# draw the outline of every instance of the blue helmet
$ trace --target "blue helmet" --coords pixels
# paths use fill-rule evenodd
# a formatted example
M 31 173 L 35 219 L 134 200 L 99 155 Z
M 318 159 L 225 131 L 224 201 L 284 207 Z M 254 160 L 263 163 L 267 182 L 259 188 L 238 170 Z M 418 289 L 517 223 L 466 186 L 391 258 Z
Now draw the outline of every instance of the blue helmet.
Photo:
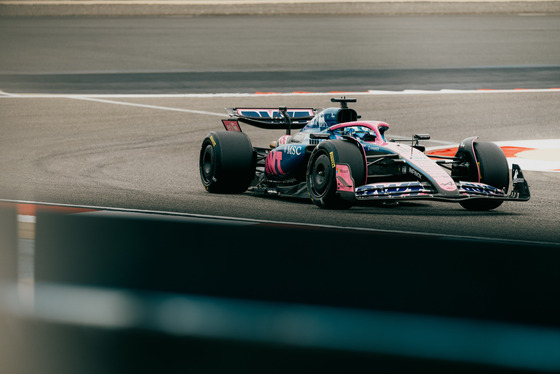
M 331 126 L 338 124 L 338 113 L 340 110 L 340 108 L 328 108 L 319 113 L 319 114 L 305 126 L 303 130 L 310 129 L 319 130 L 321 131 Z

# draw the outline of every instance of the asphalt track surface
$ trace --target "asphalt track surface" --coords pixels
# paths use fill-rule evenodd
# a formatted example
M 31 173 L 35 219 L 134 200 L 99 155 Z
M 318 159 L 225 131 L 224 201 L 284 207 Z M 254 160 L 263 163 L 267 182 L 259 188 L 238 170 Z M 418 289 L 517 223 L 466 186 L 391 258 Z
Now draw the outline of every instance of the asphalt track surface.
M 111 98 L 90 100 L 86 98 L 2 98 L 2 194 L 3 198 L 25 200 L 190 213 L 389 230 L 560 243 L 558 228 L 559 173 L 526 172 L 533 196 L 528 203 L 507 203 L 493 212 L 469 212 L 456 205 L 430 202 L 402 204 L 396 207 L 382 208 L 355 207 L 348 211 L 323 211 L 308 202 L 280 199 L 259 198 L 248 193 L 241 195 L 209 195 L 201 186 L 198 173 L 198 154 L 201 140 L 209 131 L 220 129 L 219 116 L 211 114 L 228 105 L 246 106 L 311 105 L 328 102 L 329 96 L 253 96 L 249 97 L 171 98 Z M 502 93 L 363 96 L 356 107 L 365 118 L 391 118 L 392 133 L 403 136 L 421 132 L 431 133 L 433 139 L 451 143 L 476 134 L 489 141 L 525 139 L 527 123 L 539 123 L 531 128 L 530 138 L 560 138 L 554 107 L 558 101 L 558 92 L 542 93 Z M 268 131 L 247 129 L 255 145 L 263 145 L 275 138 Z M 156 107 L 181 109 L 187 112 L 160 109 Z M 495 109 L 490 113 L 483 109 L 489 105 Z M 116 103 L 133 103 L 141 106 L 129 106 Z M 203 111 L 208 113 L 193 113 L 188 110 Z
M 553 88 L 559 86 L 558 17 L 455 16 L 451 17 L 349 17 L 343 18 L 303 17 L 240 17 L 111 19 L 87 18 L 1 19 L 0 50 L 11 51 L 0 60 L 0 120 L 2 131 L 0 142 L 0 198 L 7 199 L 176 212 L 444 235 L 553 243 L 560 244 L 558 219 L 559 173 L 526 172 L 533 198 L 528 203 L 507 203 L 492 212 L 469 212 L 456 205 L 436 202 L 408 203 L 388 208 L 355 207 L 347 211 L 323 211 L 306 201 L 259 198 L 247 193 L 238 196 L 206 194 L 200 183 L 198 173 L 198 154 L 201 140 L 210 130 L 219 130 L 224 106 L 328 106 L 330 95 L 314 94 L 300 95 L 164 96 L 168 93 L 364 91 L 370 89 L 402 89 Z M 363 118 L 389 121 L 394 137 L 429 132 L 434 140 L 426 145 L 455 144 L 464 138 L 477 135 L 488 141 L 560 138 L 558 90 L 539 92 L 508 92 L 360 95 L 356 108 Z M 264 146 L 281 134 L 246 128 L 254 144 Z M 383 86 L 364 80 L 374 70 L 387 81 Z M 238 72 L 252 77 L 252 83 L 231 82 Z M 321 74 L 318 83 L 298 79 L 307 74 Z M 259 73 L 280 81 L 260 85 Z M 358 74 L 353 84 L 345 84 L 349 71 Z M 407 71 L 400 80 L 384 73 Z M 94 93 L 121 94 L 117 97 L 91 97 Z M 150 93 L 144 97 L 122 96 L 135 93 Z

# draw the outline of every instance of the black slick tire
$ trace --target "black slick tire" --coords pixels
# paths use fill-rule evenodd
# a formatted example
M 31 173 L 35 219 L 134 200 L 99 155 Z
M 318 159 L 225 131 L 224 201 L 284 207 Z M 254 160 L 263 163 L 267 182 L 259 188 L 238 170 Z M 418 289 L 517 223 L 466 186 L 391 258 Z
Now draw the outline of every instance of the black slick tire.
M 227 193 L 234 194 L 246 192 L 255 174 L 255 163 L 254 152 L 250 140 L 246 134 L 239 132 L 216 131 L 208 134 L 203 141 L 201 147 L 199 161 L 199 170 L 202 183 L 206 190 L 212 193 Z
M 480 169 L 480 182 L 503 190 L 507 193 L 508 191 L 510 178 L 509 173 L 509 168 L 507 160 L 503 152 L 500 147 L 493 143 L 487 142 L 474 142 L 474 148 Z M 471 199 L 460 202 L 461 206 L 468 210 L 477 211 L 485 211 L 497 208 L 504 202 L 500 200 L 484 199 Z M 469 181 L 478 181 L 478 175 L 471 175 Z M 473 159 L 471 162 L 475 162 Z
M 337 191 L 336 172 L 336 164 L 347 164 L 350 168 L 351 174 L 355 187 L 365 183 L 366 175 L 365 163 L 363 153 L 357 144 L 349 141 L 339 140 L 322 141 L 313 151 L 310 157 L 307 168 L 306 179 L 308 192 L 314 204 L 323 209 L 349 209 L 352 205 L 352 201 L 343 199 Z

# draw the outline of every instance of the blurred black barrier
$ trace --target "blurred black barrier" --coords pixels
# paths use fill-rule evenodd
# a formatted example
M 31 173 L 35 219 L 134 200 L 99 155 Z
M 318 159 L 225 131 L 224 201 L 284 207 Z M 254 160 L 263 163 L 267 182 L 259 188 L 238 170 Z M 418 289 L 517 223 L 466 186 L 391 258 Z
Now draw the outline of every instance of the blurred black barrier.
M 13 272 L 0 287 L 0 373 L 5 374 L 230 373 L 352 373 L 356 372 L 457 373 L 515 373 L 560 371 L 559 246 L 409 234 L 198 218 L 183 216 L 105 212 L 67 214 L 38 210 L 35 240 L 35 273 L 33 298 L 23 298 Z M 16 234 L 2 235 L 2 243 L 9 243 L 15 256 Z M 0 221 L 15 226 L 15 212 L 1 214 Z M 11 259 L 5 268 L 14 268 L 15 259 Z
M 34 374 L 38 373 L 67 374 L 179 373 L 268 373 L 348 373 L 361 372 L 446 373 L 502 373 L 507 371 L 499 368 L 432 360 L 409 359 L 401 357 L 321 349 L 288 347 L 280 344 L 270 344 L 190 337 L 178 337 L 172 334 L 154 333 L 142 330 L 107 330 L 90 326 L 74 326 L 42 321 L 24 320 L 18 326 L 18 335 L 25 337 L 17 362 L 12 364 L 13 371 L 5 374 Z M 0 368 L 6 368 L 1 362 Z
M 492 320 L 553 326 L 560 326 L 560 252 L 557 246 L 537 245 L 514 242 L 473 240 L 425 235 L 416 235 L 262 223 L 234 222 L 183 217 L 105 213 L 63 215 L 50 212 L 39 212 L 37 216 L 36 247 L 36 282 L 52 282 L 77 285 L 179 293 L 391 311 Z
M 260 302 L 245 300 L 56 285 L 38 285 L 34 310 L 22 308 L 9 320 L 11 328 L 0 335 L 0 347 L 9 339 L 9 351 L 0 351 L 0 372 L 5 373 L 107 374 L 126 373 L 320 373 L 386 372 L 391 373 L 497 373 L 549 372 L 560 370 L 560 330 L 479 321 L 297 304 Z M 2 308 L 0 303 L 0 327 L 2 323 Z
M 14 207 L 0 206 L 0 283 L 4 281 L 16 281 L 17 279 L 18 260 L 17 247 L 18 240 L 17 217 L 17 212 Z

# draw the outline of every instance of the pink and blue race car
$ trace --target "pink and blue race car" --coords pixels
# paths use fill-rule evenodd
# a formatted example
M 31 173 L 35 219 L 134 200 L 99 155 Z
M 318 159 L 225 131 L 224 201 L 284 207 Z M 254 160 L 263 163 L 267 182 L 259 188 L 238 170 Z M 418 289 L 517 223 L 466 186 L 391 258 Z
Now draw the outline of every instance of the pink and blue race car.
M 529 187 L 519 166 L 514 164 L 511 170 L 502 150 L 493 143 L 479 141 L 477 137 L 464 138 L 454 156 L 431 156 L 424 153 L 425 149 L 418 141 L 431 139 L 428 134 L 418 134 L 406 141 L 387 140 L 385 134 L 390 127 L 387 123 L 376 121 L 361 121 L 355 110 L 348 107 L 348 103 L 357 101 L 349 98 L 334 99 L 340 106 L 319 111 L 313 108 L 226 108 L 230 118 L 221 121 L 227 131 L 212 131 L 204 139 L 201 146 L 199 164 L 201 180 L 207 191 L 214 193 L 242 193 L 248 190 L 266 195 L 310 198 L 317 206 L 327 209 L 346 209 L 358 203 L 391 203 L 407 200 L 435 200 L 458 203 L 468 210 L 488 210 L 496 208 L 506 201 L 526 201 L 530 199 Z M 240 123 L 267 129 L 281 129 L 286 131 L 285 135 L 272 142 L 269 147 L 253 147 L 249 137 L 241 131 Z M 302 129 L 292 135 L 292 129 Z

